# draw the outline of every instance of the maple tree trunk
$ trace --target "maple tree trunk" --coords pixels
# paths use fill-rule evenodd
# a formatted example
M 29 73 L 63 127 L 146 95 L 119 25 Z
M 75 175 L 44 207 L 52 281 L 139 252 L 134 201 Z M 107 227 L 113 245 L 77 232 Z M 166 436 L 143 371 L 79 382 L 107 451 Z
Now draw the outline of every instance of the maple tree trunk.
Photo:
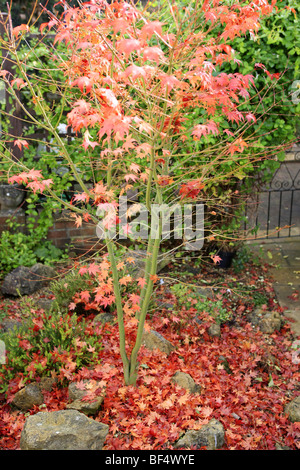
M 154 281 L 149 277 L 155 275 L 157 270 L 157 265 L 158 255 L 161 238 L 161 229 L 162 225 L 160 220 L 159 225 L 154 243 L 150 242 L 154 239 L 150 239 L 149 246 L 153 246 L 152 252 L 148 254 L 151 261 L 150 270 L 149 267 L 149 263 L 146 263 L 147 274 L 146 272 L 145 275 L 149 279 L 146 285 L 145 294 L 141 303 L 141 310 L 139 316 L 139 322 L 137 332 L 136 341 L 129 359 L 126 353 L 126 342 L 123 311 L 120 288 L 117 268 L 112 240 L 107 240 L 106 245 L 107 247 L 112 270 L 115 297 L 116 299 L 117 313 L 119 332 L 120 353 L 123 364 L 124 380 L 126 385 L 136 385 L 136 383 L 138 368 L 137 356 L 142 343 L 142 339 L 145 322 L 153 289 Z
M 136 315 L 139 320 L 135 344 L 129 359 L 126 353 L 126 338 L 124 324 L 124 315 L 121 296 L 119 280 L 114 251 L 113 240 L 107 238 L 106 244 L 111 265 L 116 302 L 119 331 L 120 354 L 122 359 L 123 365 L 124 380 L 126 385 L 136 385 L 138 370 L 137 356 L 141 346 L 145 322 L 149 307 L 150 301 L 153 291 L 154 282 L 153 278 L 157 272 L 157 268 L 159 249 L 161 241 L 162 229 L 162 217 L 160 213 L 158 221 L 155 216 L 155 222 L 158 222 L 152 237 L 152 232 L 148 240 L 147 253 L 145 264 L 145 284 L 142 291 L 140 301 L 140 312 Z M 162 197 L 161 188 L 157 186 L 156 200 L 162 202 Z M 153 221 L 153 212 L 151 216 L 150 220 Z
M 157 265 L 160 242 L 161 242 L 162 222 L 161 216 L 159 222 L 157 229 L 156 236 L 153 244 L 148 244 L 152 247 L 153 246 L 152 252 L 149 253 L 149 259 L 151 259 L 151 265 L 149 271 L 149 265 L 150 264 L 146 263 L 145 274 L 146 280 L 148 277 L 148 281 L 146 285 L 145 295 L 144 296 L 141 303 L 141 310 L 139 316 L 139 323 L 137 333 L 136 342 L 132 351 L 130 359 L 130 369 L 129 384 L 136 385 L 137 371 L 138 365 L 137 360 L 137 356 L 142 343 L 142 339 L 146 317 L 148 310 L 151 297 L 153 290 L 154 281 L 150 278 L 155 275 L 157 271 Z M 146 273 L 146 268 L 148 270 Z
M 129 361 L 126 352 L 125 330 L 124 325 L 123 310 L 121 298 L 120 288 L 117 269 L 116 264 L 114 252 L 113 241 L 110 239 L 106 240 L 106 244 L 111 264 L 113 279 L 114 290 L 116 302 L 117 312 L 118 325 L 119 329 L 120 354 L 122 359 L 123 364 L 124 378 L 126 384 L 129 379 Z

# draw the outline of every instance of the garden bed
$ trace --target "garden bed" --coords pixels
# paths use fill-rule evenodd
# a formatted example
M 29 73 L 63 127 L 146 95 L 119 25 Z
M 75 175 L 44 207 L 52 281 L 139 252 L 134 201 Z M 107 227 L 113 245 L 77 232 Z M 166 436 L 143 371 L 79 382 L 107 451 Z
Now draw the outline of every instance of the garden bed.
M 298 449 L 300 445 L 299 436 L 299 421 L 293 422 L 285 407 L 299 396 L 299 366 L 295 360 L 293 345 L 296 339 L 276 300 L 267 266 L 249 258 L 241 267 L 236 261 L 231 269 L 226 270 L 190 259 L 176 261 L 161 271 L 145 328 L 147 332 L 155 331 L 174 346 L 170 351 L 152 350 L 144 343 L 139 352 L 139 373 L 136 387 L 124 385 L 122 362 L 120 356 L 118 326 L 113 308 L 105 323 L 95 322 L 95 313 L 78 316 L 78 326 L 83 320 L 86 339 L 95 334 L 101 341 L 101 347 L 92 365 L 72 366 L 68 369 L 68 360 L 60 370 L 42 372 L 57 381 L 49 389 L 42 391 L 43 403 L 33 405 L 27 410 L 18 409 L 14 402 L 15 395 L 30 382 L 40 383 L 39 373 L 33 368 L 30 380 L 21 372 L 10 380 L 8 390 L 0 396 L 0 449 L 19 449 L 21 433 L 27 417 L 41 411 L 48 412 L 67 409 L 70 404 L 69 383 L 87 381 L 92 385 L 97 383 L 105 392 L 104 401 L 91 419 L 109 425 L 109 430 L 103 446 L 103 450 L 155 450 L 174 449 L 189 430 L 199 430 L 215 419 L 224 427 L 224 440 L 220 448 L 226 450 L 249 450 Z M 33 296 L 21 300 L 1 299 L 1 306 L 6 318 L 23 321 L 27 314 L 24 302 L 29 304 L 27 311 L 38 321 L 46 323 L 44 311 L 33 306 Z M 263 328 L 262 319 L 272 312 L 280 316 L 280 328 Z M 194 390 L 174 381 L 174 376 L 180 372 L 189 375 L 196 386 Z M 125 321 L 127 335 L 133 345 L 136 333 L 136 323 L 132 317 Z M 34 361 L 43 361 L 44 355 L 34 357 Z M 47 291 L 40 291 L 39 297 L 48 296 Z M 193 445 L 189 448 L 207 449 L 206 445 L 198 447 Z

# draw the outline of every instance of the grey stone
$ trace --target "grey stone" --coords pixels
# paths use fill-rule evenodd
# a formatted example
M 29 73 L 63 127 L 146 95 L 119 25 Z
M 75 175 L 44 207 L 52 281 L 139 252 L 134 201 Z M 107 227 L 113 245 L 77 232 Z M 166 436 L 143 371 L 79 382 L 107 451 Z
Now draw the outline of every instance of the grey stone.
M 208 334 L 212 337 L 220 337 L 221 335 L 221 328 L 219 324 L 215 323 L 213 323 L 208 329 Z
M 166 353 L 167 355 L 171 353 L 175 348 L 175 347 L 172 343 L 167 340 L 159 333 L 153 330 L 149 331 L 149 332 L 144 330 L 142 338 L 142 342 L 149 350 L 158 349 L 162 352 Z
M 103 395 L 105 391 L 105 390 L 102 385 L 98 381 L 86 379 L 79 383 L 77 382 L 71 382 L 69 385 L 68 389 L 69 399 L 72 400 L 82 399 L 88 392 L 89 390 L 94 389 L 92 390 L 102 389 Z
M 207 297 L 211 296 L 211 288 L 196 287 L 195 292 L 196 290 L 196 294 L 197 294 L 201 297 L 207 298 Z
M 182 387 L 186 389 L 191 393 L 199 393 L 201 389 L 200 385 L 196 384 L 194 380 L 190 375 L 190 374 L 182 372 L 183 371 L 176 371 L 172 378 L 172 381 L 181 387 Z
M 20 445 L 21 450 L 102 450 L 103 445 L 109 430 L 108 425 L 95 421 L 76 410 L 65 410 L 49 412 L 40 412 L 30 416 L 26 419 L 24 427 L 21 434 Z
M 69 399 L 72 400 L 80 399 L 86 394 L 86 390 L 78 387 L 78 383 L 76 382 L 71 382 L 68 387 L 68 391 Z
M 96 381 L 84 380 L 82 383 L 85 388 L 79 387 L 78 383 L 74 382 L 70 383 L 68 388 L 69 394 L 69 399 L 72 401 L 65 407 L 68 409 L 74 409 L 82 412 L 88 415 L 92 415 L 97 413 L 101 407 L 105 397 L 105 389 Z M 84 398 L 88 393 L 88 392 L 92 387 L 95 391 L 99 388 L 101 388 L 101 395 L 97 395 L 96 392 L 92 400 L 85 400 Z
M 24 411 L 31 409 L 35 405 L 40 405 L 44 403 L 44 398 L 40 388 L 40 387 L 35 383 L 27 385 L 16 393 L 11 403 L 18 408 Z
M 87 415 L 93 415 L 97 413 L 100 409 L 104 400 L 104 396 L 94 397 L 96 398 L 92 401 L 85 401 L 78 399 L 77 399 L 70 403 L 66 405 L 67 410 L 68 409 L 74 409 L 79 411 Z
M 286 406 L 284 411 L 288 414 L 289 420 L 292 422 L 300 422 L 300 396 L 297 397 L 289 403 Z
M 3 295 L 19 296 L 20 295 L 29 295 L 35 292 L 41 288 L 46 285 L 55 277 L 56 273 L 54 269 L 48 266 L 46 266 L 40 263 L 36 263 L 34 266 L 30 267 L 20 266 L 16 268 L 6 275 L 2 284 L 1 289 Z
M 219 421 L 215 419 L 211 419 L 208 423 L 202 426 L 200 430 L 188 430 L 177 442 L 174 447 L 177 448 L 190 448 L 192 447 L 197 449 L 203 447 L 207 447 L 208 450 L 212 450 L 220 448 L 224 445 L 225 434 L 223 425 Z
M 40 286 L 40 284 L 35 275 L 31 271 L 29 267 L 19 266 L 6 275 L 3 281 L 1 288 L 2 294 L 5 295 L 17 296 L 22 295 L 29 295 L 35 292 Z
M 22 327 L 22 323 L 21 321 L 8 318 L 4 318 L 1 323 L 1 327 L 2 331 L 6 333 L 8 332 L 12 332 L 15 328 L 18 329 Z
M 254 326 L 258 326 L 263 316 L 261 312 L 256 310 L 255 311 L 248 314 L 247 317 L 247 321 L 248 321 Z
M 264 333 L 271 334 L 275 331 L 281 329 L 282 323 L 282 319 L 280 314 L 276 311 L 272 312 L 268 312 L 258 307 L 255 311 L 248 315 L 248 319 L 253 326 L 257 326 Z
M 137 203 L 139 200 L 139 190 L 135 188 L 134 188 L 127 190 L 125 197 L 126 195 L 128 202 L 129 203 Z
M 107 323 L 111 323 L 113 322 L 115 318 L 114 317 L 111 313 L 107 312 L 102 312 L 100 313 L 94 317 L 93 323 L 95 324 L 98 323 L 104 324 Z
M 262 332 L 270 334 L 274 333 L 274 331 L 282 329 L 281 328 L 282 322 L 280 314 L 277 312 L 270 312 L 266 314 L 265 314 L 259 322 L 259 327 Z
M 276 443 L 275 446 L 276 450 L 293 450 L 287 446 L 281 446 L 280 444 Z
M 38 308 L 42 309 L 46 312 L 49 312 L 52 308 L 52 307 L 55 303 L 55 299 L 41 298 L 40 298 L 36 300 L 36 304 Z
M 12 215 L 24 199 L 25 195 L 25 192 L 21 185 L 17 184 L 1 183 L 0 186 L 0 203 L 2 215 L 6 214 L 7 215 Z
M 48 377 L 42 377 L 39 382 L 35 382 L 36 385 L 42 390 L 48 391 L 52 391 L 53 387 L 57 382 L 57 380 L 56 378 Z
M 48 285 L 48 283 L 52 282 L 57 275 L 57 274 L 54 268 L 50 266 L 42 264 L 43 263 L 37 263 L 30 268 L 31 270 L 44 285 Z

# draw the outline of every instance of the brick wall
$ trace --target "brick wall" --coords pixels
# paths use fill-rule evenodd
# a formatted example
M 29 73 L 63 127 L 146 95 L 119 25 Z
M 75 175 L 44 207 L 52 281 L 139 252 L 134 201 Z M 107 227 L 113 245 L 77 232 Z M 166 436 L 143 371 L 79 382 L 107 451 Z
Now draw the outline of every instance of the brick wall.
M 57 213 L 55 216 L 53 225 L 49 230 L 47 238 L 52 241 L 55 246 L 59 248 L 65 248 L 72 245 L 78 254 L 82 254 L 87 251 L 94 251 L 99 250 L 102 245 L 96 235 L 96 227 L 94 224 L 83 222 L 81 227 L 77 228 L 74 223 L 74 219 L 71 219 L 68 212 L 64 211 L 61 213 Z M 20 226 L 18 230 L 26 233 L 26 217 L 24 211 L 16 211 L 9 214 L 2 215 L 0 210 L 0 234 L 4 230 L 8 230 L 6 222 L 9 218 L 14 217 L 14 219 Z
M 48 239 L 52 241 L 55 246 L 59 248 L 63 248 L 69 245 L 73 245 L 76 252 L 83 252 L 90 250 L 99 249 L 100 244 L 96 234 L 96 228 L 95 224 L 83 222 L 81 227 L 76 228 L 74 221 L 69 219 L 68 215 L 61 214 L 57 214 L 53 225 L 48 232 Z

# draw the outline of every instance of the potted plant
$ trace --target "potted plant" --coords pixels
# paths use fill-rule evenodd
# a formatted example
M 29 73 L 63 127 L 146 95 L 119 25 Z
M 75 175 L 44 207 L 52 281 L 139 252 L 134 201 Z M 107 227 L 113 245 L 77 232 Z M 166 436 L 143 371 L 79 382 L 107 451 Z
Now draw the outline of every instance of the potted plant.
M 217 264 L 217 266 L 221 268 L 228 269 L 231 265 L 233 259 L 237 251 L 237 248 L 236 243 L 232 242 L 222 243 L 216 254 L 221 258 Z

